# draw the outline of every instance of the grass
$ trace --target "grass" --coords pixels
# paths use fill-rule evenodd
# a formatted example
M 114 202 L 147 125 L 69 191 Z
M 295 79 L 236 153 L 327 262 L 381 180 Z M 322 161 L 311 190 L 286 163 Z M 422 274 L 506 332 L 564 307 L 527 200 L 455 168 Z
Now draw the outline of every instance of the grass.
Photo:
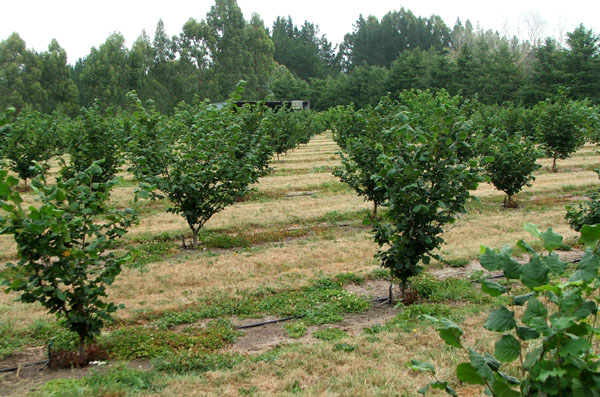
M 349 292 L 350 286 L 365 287 L 372 282 L 389 279 L 389 272 L 379 268 L 373 256 L 378 251 L 368 227 L 361 224 L 371 206 L 329 173 L 339 162 L 330 134 L 323 134 L 271 164 L 275 172 L 261 179 L 246 198 L 214 216 L 201 233 L 202 248 L 188 251 L 180 250 L 180 236 L 191 233 L 182 217 L 163 212 L 170 204 L 165 201 L 143 201 L 138 204 L 141 220 L 115 249 L 135 248 L 136 259 L 108 290 L 109 300 L 126 305 L 99 340 L 115 360 L 151 360 L 151 369 L 132 369 L 126 364 L 100 369 L 80 379 L 57 379 L 40 385 L 30 384 L 34 395 L 365 395 L 394 395 L 417 396 L 416 391 L 430 380 L 427 375 L 414 373 L 404 365 L 410 358 L 435 363 L 439 379 L 449 379 L 458 389 L 459 395 L 474 395 L 472 390 L 457 384 L 453 368 L 466 357 L 442 344 L 432 324 L 420 315 L 444 316 L 462 324 L 466 345 L 493 352 L 494 339 L 483 330 L 484 312 L 496 303 L 479 291 L 479 286 L 465 279 L 439 280 L 426 274 L 415 279 L 412 285 L 422 298 L 414 305 L 399 308 L 393 317 L 354 331 L 339 328 L 339 321 L 375 310 L 368 298 Z M 599 161 L 592 147 L 586 146 L 570 159 L 559 161 L 556 175 L 545 170 L 550 160 L 542 159 L 543 168 L 536 173 L 536 181 L 514 197 L 521 207 L 507 210 L 500 207 L 504 196 L 488 184 L 481 185 L 475 193 L 481 200 L 468 203 L 467 212 L 443 234 L 446 243 L 439 252 L 448 263 L 432 263 L 425 272 L 454 267 L 453 271 L 469 271 L 470 262 L 478 257 L 481 244 L 495 249 L 522 239 L 533 240 L 521 227 L 524 222 L 537 223 L 541 230 L 551 226 L 571 243 L 576 238 L 564 219 L 566 204 L 576 205 L 591 190 L 599 188 L 598 177 L 592 170 Z M 14 302 L 16 294 L 0 294 L 0 359 L 29 347 L 42 345 L 58 335 L 57 342 L 68 346 L 70 339 L 41 307 Z M 269 317 L 300 316 L 280 328 L 289 341 L 254 353 L 235 350 L 237 333 L 231 324 L 243 318 Z M 112 195 L 113 206 L 130 206 L 136 184 L 127 175 Z M 7 236 L 0 236 L 0 260 L 15 259 L 15 245 Z M 32 195 L 26 195 L 26 203 L 34 204 Z

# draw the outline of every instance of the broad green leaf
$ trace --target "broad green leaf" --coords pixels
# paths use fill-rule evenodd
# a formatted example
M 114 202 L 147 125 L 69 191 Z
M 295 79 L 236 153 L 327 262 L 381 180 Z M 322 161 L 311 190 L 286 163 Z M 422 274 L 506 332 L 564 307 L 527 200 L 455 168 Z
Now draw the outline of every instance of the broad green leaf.
M 535 237 L 541 238 L 541 232 L 540 232 L 535 224 L 527 222 L 523 225 L 523 229 L 534 236 Z
M 579 241 L 587 247 L 595 247 L 600 239 L 600 224 L 596 225 L 585 225 L 581 228 L 580 233 L 581 233 L 581 237 Z
M 510 335 L 503 335 L 495 344 L 495 352 L 494 354 L 497 359 L 503 362 L 511 362 L 515 360 L 519 355 L 521 351 L 521 347 L 520 343 L 514 336 Z
M 493 372 L 486 362 L 485 358 L 478 353 L 471 349 L 468 349 L 469 354 L 470 362 L 472 366 L 480 377 L 489 381 L 493 380 L 494 378 Z
M 525 312 L 522 317 L 522 321 L 526 324 L 530 325 L 530 321 L 534 318 L 538 317 L 544 319 L 546 318 L 548 313 L 546 308 L 537 298 L 533 297 L 528 300 L 528 304 Z
M 0 197 L 4 197 L 9 195 L 8 194 L 10 193 L 10 188 L 7 183 L 0 183 Z
M 497 253 L 493 250 L 487 247 L 481 247 L 482 254 L 479 258 L 479 262 L 483 268 L 489 271 L 495 271 L 501 269 L 502 262 L 501 255 Z
M 575 338 L 569 337 L 567 341 L 561 346 L 560 351 L 560 355 L 563 357 L 571 356 L 574 357 L 579 357 L 589 351 L 591 347 L 590 343 L 586 339 L 582 338 Z
M 539 338 L 540 334 L 535 330 L 531 328 L 523 326 L 519 326 L 518 328 L 517 326 L 517 334 L 520 339 L 525 341 Z
M 466 382 L 472 384 L 484 385 L 485 383 L 484 379 L 480 376 L 475 368 L 469 362 L 465 362 L 458 365 L 456 369 L 456 374 L 458 379 L 462 382 Z
M 482 291 L 494 297 L 495 297 L 499 296 L 507 291 L 505 287 L 495 282 L 485 279 L 482 282 Z
M 22 278 L 18 278 L 14 280 L 13 280 L 11 284 L 10 285 L 10 289 L 15 290 L 15 291 L 22 287 L 22 286 L 26 285 L 26 283 Z
M 513 389 L 505 382 L 495 378 L 491 385 L 491 388 L 495 397 L 520 397 L 521 393 Z
M 459 348 L 462 347 L 461 343 L 460 338 L 463 334 L 462 329 L 456 324 L 448 320 L 442 320 L 441 319 L 443 326 L 438 328 L 439 334 L 440 336 L 448 345 Z
M 67 298 L 65 294 L 61 291 L 57 289 L 56 288 L 55 296 L 62 301 L 65 301 Z
M 560 235 L 552 231 L 552 228 L 548 228 L 548 229 L 540 235 L 542 239 L 544 248 L 550 252 L 561 247 L 563 244 L 563 237 Z
M 96 176 L 101 175 L 103 171 L 102 168 L 97 164 L 95 163 L 93 164 L 85 171 L 91 175 Z
M 536 379 L 536 380 L 542 382 L 546 382 L 547 379 L 551 377 L 555 377 L 559 378 L 565 375 L 566 374 L 566 370 L 557 368 L 553 368 L 549 370 L 545 369 L 541 369 L 540 374 Z
M 501 268 L 504 272 L 504 276 L 508 279 L 520 279 L 520 270 L 522 266 L 521 264 L 509 256 L 506 255 L 502 257 L 502 263 Z
M 522 367 L 528 370 L 532 368 L 539 360 L 540 359 L 543 352 L 543 347 L 541 346 L 527 353 L 525 360 Z
M 501 378 L 505 380 L 509 385 L 518 385 L 520 384 L 520 380 L 512 376 L 506 374 L 502 372 L 498 371 L 497 374 L 501 376 Z
M 577 320 L 581 320 L 597 312 L 598 308 L 595 302 L 591 301 L 586 301 L 579 307 L 573 315 Z
M 416 360 L 415 361 L 414 359 L 410 361 L 410 368 L 415 371 L 430 372 L 435 375 L 435 368 L 432 364 Z
M 589 282 L 594 280 L 598 275 L 598 271 L 600 264 L 600 256 L 596 254 L 590 249 L 586 249 L 584 254 L 580 261 L 576 271 L 569 277 L 569 281 L 573 282 L 581 280 L 585 282 Z
M 515 296 L 512 298 L 513 304 L 520 306 L 527 302 L 532 296 L 535 296 L 535 292 L 531 292 L 529 293 Z
M 516 323 L 514 317 L 514 313 L 504 307 L 491 311 L 486 322 L 484 326 L 487 329 L 491 331 L 502 332 L 507 331 L 515 327 Z
M 545 318 L 539 317 L 533 317 L 528 323 L 529 326 L 534 329 L 542 335 L 547 336 L 553 335 L 554 333 L 553 329 L 549 327 L 547 322 Z
M 527 243 L 523 240 L 522 239 L 517 242 L 517 247 L 518 247 L 524 251 L 531 255 L 537 255 L 536 251 Z
M 548 267 L 551 274 L 558 275 L 562 275 L 566 268 L 567 263 L 560 260 L 559 256 L 555 253 L 550 253 L 549 255 L 541 258 L 541 262 Z
M 492 370 L 493 371 L 498 371 L 502 363 L 499 361 L 493 356 L 487 352 L 484 352 L 483 356 L 486 363 Z
M 547 284 L 549 282 L 548 275 L 549 270 L 547 266 L 540 261 L 539 257 L 531 257 L 528 263 L 520 267 L 521 273 L 520 278 L 523 283 L 530 288 L 534 288 L 543 285 Z

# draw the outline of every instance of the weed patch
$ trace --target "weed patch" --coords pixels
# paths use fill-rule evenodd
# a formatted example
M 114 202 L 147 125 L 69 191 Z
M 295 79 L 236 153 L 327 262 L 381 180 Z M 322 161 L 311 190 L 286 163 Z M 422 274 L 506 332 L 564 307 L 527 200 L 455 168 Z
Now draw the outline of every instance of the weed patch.
M 364 279 L 351 273 L 337 275 L 329 279 L 322 279 L 314 281 L 311 285 L 299 289 L 278 291 L 262 290 L 251 292 L 241 292 L 241 298 L 216 298 L 199 300 L 198 304 L 179 312 L 168 312 L 152 323 L 156 328 L 164 330 L 180 324 L 189 324 L 205 318 L 212 318 L 235 315 L 248 316 L 271 315 L 282 317 L 295 316 L 303 318 L 307 325 L 315 325 L 338 322 L 343 320 L 343 313 L 357 313 L 365 311 L 370 307 L 369 301 L 355 294 L 346 291 L 343 286 L 349 283 L 361 283 Z
M 244 357 L 236 354 L 223 354 L 209 353 L 195 349 L 175 352 L 177 353 L 162 356 L 157 358 L 152 361 L 154 368 L 159 371 L 174 373 L 203 372 L 226 369 L 230 369 L 235 365 L 244 361 Z
M 433 277 L 427 274 L 423 274 L 411 279 L 411 286 L 413 290 L 417 292 L 420 297 L 431 302 L 435 302 L 460 301 L 478 304 L 491 303 L 490 297 L 479 290 L 469 281 L 461 279 L 450 278 L 443 280 L 437 280 Z
M 228 345 L 234 341 L 236 334 L 230 323 L 221 320 L 210 323 L 206 329 L 198 330 L 188 334 L 182 334 L 170 331 L 156 330 L 140 327 L 126 327 L 115 331 L 101 339 L 100 343 L 112 356 L 118 359 L 129 360 L 139 358 L 150 358 L 169 355 L 180 351 L 192 349 L 196 351 L 212 351 Z
M 313 333 L 313 337 L 321 340 L 328 341 L 334 341 L 342 339 L 348 336 L 346 332 L 340 329 L 329 327 L 329 328 L 318 330 Z
M 121 396 L 144 392 L 158 392 L 163 387 L 155 372 L 138 370 L 128 368 L 124 365 L 120 365 L 101 372 L 99 371 L 92 371 L 91 375 L 78 379 L 55 379 L 47 382 L 32 395 L 36 396 Z

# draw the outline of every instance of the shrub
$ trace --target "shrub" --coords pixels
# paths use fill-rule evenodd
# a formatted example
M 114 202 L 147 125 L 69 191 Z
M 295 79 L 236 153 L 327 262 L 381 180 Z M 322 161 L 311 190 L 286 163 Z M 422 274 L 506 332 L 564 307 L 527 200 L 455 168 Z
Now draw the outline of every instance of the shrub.
M 110 251 L 113 241 L 123 236 L 136 217 L 131 209 L 104 210 L 104 203 L 108 200 L 111 189 L 118 181 L 97 182 L 96 178 L 102 174 L 102 170 L 95 162 L 91 167 L 69 179 L 58 178 L 55 185 L 46 184 L 44 179 L 33 179 L 31 185 L 40 202 L 40 207 L 30 206 L 27 212 L 21 205 L 23 201 L 15 188 L 19 181 L 8 175 L 7 170 L 0 167 L 0 205 L 7 215 L 0 215 L 0 234 L 12 234 L 17 244 L 19 262 L 9 263 L 5 283 L 8 287 L 6 292 L 13 291 L 20 293 L 19 300 L 28 303 L 38 302 L 64 322 L 68 329 L 78 334 L 80 359 L 84 360 L 85 338 L 93 339 L 118 308 L 114 303 L 106 302 L 106 286 L 112 284 L 123 266 L 130 258 L 129 254 L 119 256 Z
M 484 326 L 487 330 L 501 334 L 494 347 L 494 354 L 478 352 L 465 346 L 461 338 L 464 332 L 458 325 L 449 320 L 426 316 L 437 323 L 440 336 L 448 345 L 463 350 L 469 361 L 459 364 L 456 369 L 456 377 L 463 382 L 484 386 L 487 395 L 498 396 L 577 395 L 590 396 L 600 393 L 599 361 L 596 348 L 592 343 L 597 332 L 596 319 L 598 308 L 600 281 L 598 277 L 600 262 L 600 226 L 584 226 L 581 230 L 581 241 L 586 247 L 585 253 L 576 269 L 569 277 L 566 273 L 566 265 L 554 251 L 562 245 L 562 237 L 549 229 L 542 233 L 533 224 L 526 224 L 525 229 L 540 239 L 547 254 L 539 254 L 528 244 L 521 240 L 517 245 L 531 255 L 528 263 L 522 264 L 514 259 L 510 248 L 506 247 L 499 252 L 486 248 L 480 258 L 481 265 L 488 271 L 502 271 L 507 281 L 505 285 L 483 279 L 482 290 L 494 297 L 506 295 L 513 311 L 503 305 L 491 310 Z M 446 390 L 451 395 L 457 395 L 447 382 L 436 380 L 421 389 L 419 393 L 424 394 L 431 388 Z M 435 373 L 434 366 L 413 360 L 411 364 L 413 369 Z M 518 374 L 508 375 L 502 367 L 517 361 Z M 526 293 L 514 295 L 516 281 L 528 288 Z M 515 309 L 525 306 L 525 311 Z M 521 391 L 514 390 L 517 385 Z

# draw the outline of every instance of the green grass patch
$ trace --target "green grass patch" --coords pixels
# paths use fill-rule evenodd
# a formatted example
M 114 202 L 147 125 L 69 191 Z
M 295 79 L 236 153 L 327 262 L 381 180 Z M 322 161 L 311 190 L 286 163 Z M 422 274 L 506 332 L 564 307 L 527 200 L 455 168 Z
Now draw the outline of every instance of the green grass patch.
M 489 295 L 481 292 L 480 288 L 469 281 L 462 279 L 450 278 L 442 280 L 437 280 L 432 276 L 427 274 L 423 274 L 413 278 L 410 281 L 411 288 L 418 293 L 419 297 L 427 300 L 432 303 L 439 302 L 459 301 L 480 304 L 490 303 L 491 299 Z
M 90 375 L 83 378 L 75 379 L 55 379 L 47 382 L 31 394 L 35 396 L 122 396 L 143 393 L 159 392 L 163 387 L 162 383 L 156 372 L 150 371 L 137 370 L 128 368 L 124 364 L 105 370 L 92 370 Z
M 321 340 L 328 341 L 336 341 L 348 337 L 348 334 L 343 330 L 336 328 L 331 327 L 323 329 L 313 332 L 313 337 Z
M 323 278 L 312 282 L 312 284 L 298 289 L 287 289 L 279 291 L 264 289 L 253 291 L 242 291 L 239 298 L 221 297 L 215 297 L 199 299 L 197 304 L 182 311 L 164 313 L 152 323 L 156 328 L 164 330 L 180 324 L 189 324 L 205 318 L 214 318 L 233 315 L 257 317 L 261 315 L 272 315 L 280 317 L 295 316 L 302 317 L 307 325 L 315 325 L 338 322 L 342 320 L 344 314 L 362 312 L 368 310 L 370 306 L 369 300 L 344 290 L 343 285 L 350 283 L 361 283 L 364 279 L 351 273 L 337 275 L 330 278 Z
M 210 352 L 228 345 L 234 341 L 236 334 L 229 322 L 219 320 L 209 324 L 206 329 L 193 330 L 186 334 L 169 331 L 158 330 L 142 327 L 127 327 L 119 329 L 100 339 L 100 343 L 114 358 L 125 360 L 140 358 L 151 358 L 171 355 L 186 350 L 192 350 L 202 352 Z
M 291 338 L 296 339 L 306 335 L 307 331 L 307 326 L 305 322 L 303 321 L 295 321 L 297 322 L 288 323 L 284 325 L 285 331 L 286 329 L 287 335 Z
M 152 364 L 156 370 L 165 372 L 183 374 L 193 372 L 204 372 L 217 370 L 230 369 L 235 365 L 244 361 L 246 359 L 242 356 L 237 354 L 210 353 L 191 349 L 193 350 L 184 350 L 164 356 L 158 357 L 152 360 Z

